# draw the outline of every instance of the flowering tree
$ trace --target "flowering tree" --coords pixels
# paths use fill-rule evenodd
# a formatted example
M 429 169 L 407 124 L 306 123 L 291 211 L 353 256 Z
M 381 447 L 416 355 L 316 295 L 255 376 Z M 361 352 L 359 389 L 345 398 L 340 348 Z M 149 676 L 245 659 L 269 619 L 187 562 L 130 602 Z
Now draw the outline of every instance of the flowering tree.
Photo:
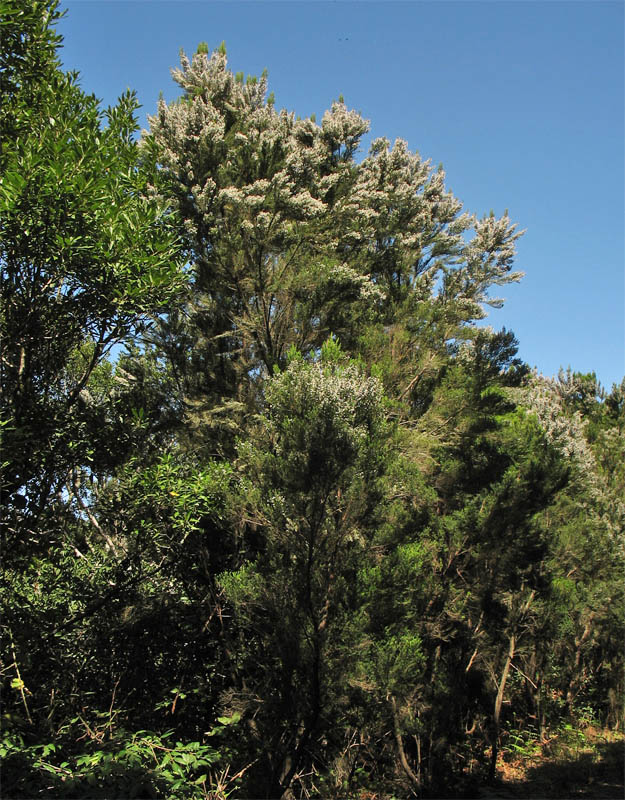
M 372 535 L 391 431 L 384 419 L 382 390 L 377 379 L 364 377 L 356 365 L 349 363 L 331 339 L 323 346 L 321 363 L 310 365 L 299 356 L 267 385 L 267 409 L 249 440 L 240 447 L 238 463 L 242 472 L 242 517 L 257 555 L 237 570 L 219 578 L 237 619 L 233 631 L 244 635 L 245 647 L 233 641 L 239 663 L 244 664 L 245 680 L 230 696 L 233 710 L 244 711 L 255 719 L 249 733 L 267 753 L 259 767 L 259 781 L 267 781 L 268 796 L 281 796 L 288 791 L 298 771 L 314 763 L 323 748 L 319 740 L 335 735 L 329 722 L 339 712 L 339 697 L 351 665 L 348 648 L 351 615 L 355 613 L 355 579 L 359 565 L 369 559 Z
M 211 375 L 198 392 L 241 398 L 249 381 L 270 375 L 275 365 L 284 366 L 286 352 L 293 343 L 302 353 L 314 352 L 331 333 L 352 350 L 366 326 L 395 324 L 401 316 L 414 319 L 435 305 L 437 316 L 446 320 L 439 328 L 443 342 L 458 336 L 458 324 L 484 316 L 483 305 L 501 303 L 488 295 L 491 286 L 518 280 L 521 274 L 510 270 L 518 235 L 508 216 L 478 219 L 462 211 L 462 203 L 445 189 L 445 174 L 409 151 L 403 141 L 375 140 L 366 159 L 357 162 L 358 145 L 369 124 L 341 101 L 333 103 L 319 124 L 276 109 L 264 75 L 258 80 L 228 71 L 225 47 L 209 55 L 203 45 L 190 61 L 183 53 L 181 68 L 172 72 L 184 95 L 169 105 L 161 100 L 143 145 L 161 163 L 162 189 L 179 214 L 193 277 L 193 289 L 185 313 L 197 342 L 195 366 L 186 365 L 187 371 Z

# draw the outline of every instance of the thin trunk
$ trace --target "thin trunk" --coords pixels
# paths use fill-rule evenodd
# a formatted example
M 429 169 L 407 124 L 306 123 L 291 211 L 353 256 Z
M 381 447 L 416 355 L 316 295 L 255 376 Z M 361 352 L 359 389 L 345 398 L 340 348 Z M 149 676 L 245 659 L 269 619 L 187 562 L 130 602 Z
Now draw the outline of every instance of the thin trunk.
M 78 479 L 75 475 L 73 478 L 73 495 L 80 507 L 88 518 L 90 523 L 103 539 L 115 558 L 119 558 L 119 555 L 116 547 L 110 536 L 103 530 L 87 505 L 85 504 L 80 495 L 80 488 L 78 483 Z
M 498 687 L 493 716 L 493 728 L 492 741 L 491 760 L 489 776 L 491 781 L 495 779 L 496 764 L 498 753 L 498 744 L 500 732 L 500 717 L 504 694 L 511 663 L 514 657 L 515 651 L 515 635 L 511 634 L 509 642 L 509 648 L 504 665 Z
M 401 765 L 405 773 L 416 790 L 420 793 L 421 787 L 421 782 L 419 778 L 412 770 L 406 756 L 403 744 L 396 701 L 394 696 L 390 697 L 393 716 L 393 720 L 394 734 L 396 742 Z
M 526 680 L 526 687 L 531 699 L 533 706 L 533 712 L 535 716 L 540 741 L 543 742 L 544 732 L 544 715 L 541 698 L 542 677 L 542 673 L 540 669 L 536 644 L 531 655 L 530 665 L 530 670 L 534 677 L 533 681 Z
M 321 709 L 321 664 L 324 630 L 326 624 L 329 604 L 329 598 L 327 598 L 321 621 L 313 603 L 312 578 L 312 569 L 314 557 L 315 526 L 311 526 L 306 577 L 306 585 L 308 604 L 308 610 L 313 632 L 312 642 L 313 646 L 311 670 L 310 703 L 310 712 L 302 723 L 299 739 L 293 749 L 285 757 L 279 778 L 279 797 L 283 800 L 288 800 L 292 795 L 291 784 L 301 762 L 311 737 L 317 726 Z
M 415 741 L 417 749 L 417 770 L 416 774 L 420 785 L 422 781 L 421 776 L 421 766 L 422 762 L 421 749 L 421 739 L 420 735 L 415 735 Z
M 568 685 L 566 697 L 566 703 L 569 716 L 573 717 L 573 704 L 578 691 L 580 668 L 582 657 L 582 647 L 589 637 L 592 631 L 592 625 L 594 618 L 594 612 L 591 612 L 581 637 L 575 639 L 576 649 L 573 674 Z

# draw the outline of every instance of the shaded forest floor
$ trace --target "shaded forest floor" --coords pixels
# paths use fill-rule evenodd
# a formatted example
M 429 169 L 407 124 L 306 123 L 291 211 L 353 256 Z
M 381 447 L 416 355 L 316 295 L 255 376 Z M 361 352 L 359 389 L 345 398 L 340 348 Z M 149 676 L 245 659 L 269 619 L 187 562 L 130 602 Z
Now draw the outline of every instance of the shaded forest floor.
M 573 732 L 569 735 L 562 734 L 535 748 L 533 752 L 514 754 L 508 753 L 498 763 L 498 779 L 494 785 L 482 788 L 478 797 L 491 800 L 511 798 L 533 800 L 549 799 L 560 800 L 572 800 L 577 798 L 622 800 L 625 796 L 624 774 L 625 766 L 625 737 L 621 734 L 589 728 L 582 732 Z

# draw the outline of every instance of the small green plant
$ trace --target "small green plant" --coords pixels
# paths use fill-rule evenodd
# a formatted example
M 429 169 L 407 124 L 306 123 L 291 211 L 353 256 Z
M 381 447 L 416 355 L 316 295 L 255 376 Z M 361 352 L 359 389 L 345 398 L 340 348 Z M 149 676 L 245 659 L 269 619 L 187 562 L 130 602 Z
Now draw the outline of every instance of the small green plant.
M 586 738 L 584 733 L 580 728 L 578 724 L 569 723 L 565 723 L 562 728 L 559 734 L 559 739 L 566 747 L 571 748 L 576 752 L 586 744 Z
M 503 750 L 504 755 L 513 758 L 529 759 L 537 755 L 540 751 L 540 745 L 538 731 L 531 725 L 523 730 L 513 729 L 508 731 Z
M 577 719 L 578 725 L 583 728 L 589 726 L 598 727 L 602 726 L 597 716 L 596 709 L 589 705 L 585 705 L 574 710 Z
M 51 797 L 75 797 L 87 795 L 94 798 L 116 796 L 135 797 L 144 796 L 146 792 L 153 797 L 170 798 L 174 800 L 200 800 L 218 795 L 211 794 L 213 781 L 211 771 L 220 760 L 219 753 L 211 746 L 195 741 L 189 742 L 171 741 L 173 730 L 160 734 L 148 731 L 128 732 L 119 728 L 107 742 L 94 737 L 84 751 L 70 756 L 60 745 L 49 743 L 26 746 L 20 736 L 5 734 L 0 749 L 4 764 L 4 783 L 6 791 L 39 792 L 44 786 Z

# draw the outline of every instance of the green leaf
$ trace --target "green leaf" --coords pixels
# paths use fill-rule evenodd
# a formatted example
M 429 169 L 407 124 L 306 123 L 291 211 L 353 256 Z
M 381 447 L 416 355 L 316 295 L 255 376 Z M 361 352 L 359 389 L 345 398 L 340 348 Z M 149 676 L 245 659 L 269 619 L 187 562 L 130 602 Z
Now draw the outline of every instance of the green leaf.
M 240 721 L 242 715 L 238 712 L 236 712 L 230 716 L 223 716 L 216 718 L 221 725 L 226 726 L 230 725 L 235 724 Z

